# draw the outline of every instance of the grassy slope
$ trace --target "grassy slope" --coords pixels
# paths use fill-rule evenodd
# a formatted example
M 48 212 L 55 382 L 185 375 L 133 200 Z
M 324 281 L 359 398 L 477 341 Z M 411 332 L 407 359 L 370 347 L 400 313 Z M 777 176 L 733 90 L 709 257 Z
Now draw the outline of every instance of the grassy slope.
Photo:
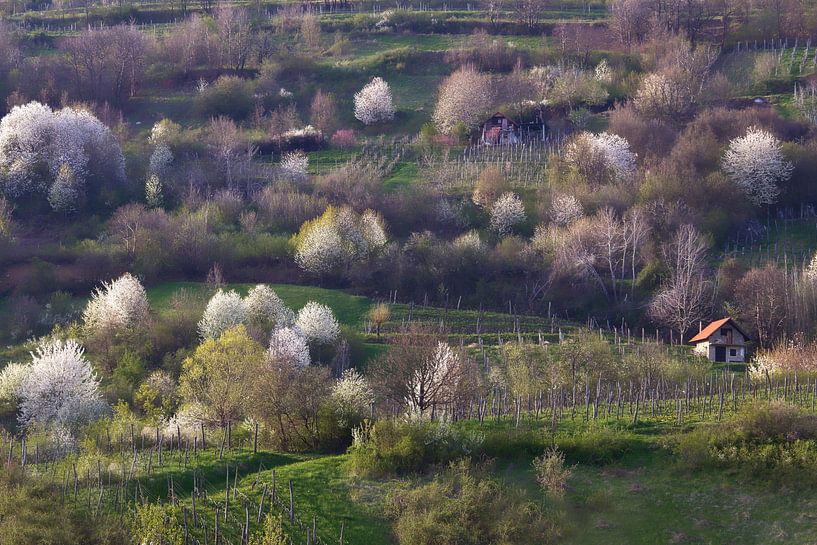
M 341 291 L 308 286 L 281 284 L 269 284 L 290 308 L 297 311 L 309 301 L 314 300 L 330 307 L 341 324 L 353 327 L 361 325 L 372 302 L 367 298 L 348 294 Z M 209 288 L 206 284 L 198 282 L 166 282 L 151 287 L 147 290 L 150 303 L 155 309 L 160 310 L 168 305 L 174 292 L 180 289 L 187 289 L 194 293 L 205 294 Z M 254 284 L 228 284 L 225 289 L 234 289 L 244 296 Z
M 795 492 L 721 471 L 703 471 L 692 474 L 677 467 L 668 451 L 660 447 L 663 435 L 672 431 L 671 424 L 638 427 L 634 435 L 636 443 L 623 459 L 607 465 L 578 464 L 574 466 L 568 492 L 561 506 L 564 516 L 563 545 L 650 545 L 660 543 L 720 544 L 726 543 L 761 544 L 811 544 L 817 528 L 817 491 L 803 489 Z M 239 470 L 239 495 L 231 511 L 240 519 L 242 495 L 257 503 L 263 483 L 270 483 L 275 469 L 277 494 L 288 502 L 287 481 L 294 480 L 295 511 L 301 519 L 310 522 L 315 516 L 319 535 L 328 543 L 337 542 L 341 522 L 344 526 L 344 542 L 350 545 L 376 545 L 393 543 L 387 522 L 381 514 L 382 497 L 391 488 L 410 479 L 379 481 L 351 479 L 344 469 L 345 455 L 284 455 L 233 450 L 221 462 L 213 450 L 201 454 L 197 464 L 207 483 L 208 494 L 214 501 L 223 502 L 226 466 Z M 537 488 L 529 456 L 497 461 L 495 472 L 508 486 L 523 488 L 534 497 L 546 501 Z M 172 474 L 180 497 L 193 487 L 190 472 L 170 461 L 145 483 L 154 502 L 166 494 L 168 477 Z M 212 510 L 204 506 L 203 511 L 211 518 Z M 543 423 L 539 422 L 533 428 L 540 432 Z M 513 425 L 485 423 L 489 427 Z

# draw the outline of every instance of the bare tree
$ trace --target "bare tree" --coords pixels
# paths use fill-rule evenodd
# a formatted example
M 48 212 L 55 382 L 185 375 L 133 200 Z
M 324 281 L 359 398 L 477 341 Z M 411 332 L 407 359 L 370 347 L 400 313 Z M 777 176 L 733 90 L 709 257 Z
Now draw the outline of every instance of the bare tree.
M 654 319 L 678 331 L 683 342 L 684 337 L 694 324 L 702 319 L 709 313 L 713 299 L 713 284 L 705 275 L 707 243 L 692 225 L 682 225 L 678 230 L 673 240 L 663 250 L 664 259 L 670 270 L 669 279 L 655 296 L 650 305 L 649 312 Z
M 118 103 L 134 95 L 142 79 L 148 54 L 152 45 L 149 39 L 133 25 L 120 25 L 104 29 L 89 30 L 78 36 L 67 39 L 63 45 L 74 74 L 76 88 L 81 95 L 100 101 L 109 100 Z
M 227 6 L 218 9 L 215 17 L 221 43 L 222 63 L 235 70 L 243 70 L 254 46 L 255 35 L 252 31 L 251 22 L 245 9 Z
M 244 151 L 246 147 L 240 130 L 231 119 L 224 117 L 219 117 L 211 120 L 207 130 L 207 143 L 224 175 L 225 175 L 228 186 L 232 186 L 235 172 L 239 166 Z
M 777 341 L 786 336 L 787 325 L 788 321 L 787 296 L 789 289 L 789 284 L 786 272 L 773 264 L 769 263 L 765 267 L 752 269 L 746 273 L 736 286 L 735 295 L 744 322 L 751 324 L 759 344 L 764 347 L 770 347 Z

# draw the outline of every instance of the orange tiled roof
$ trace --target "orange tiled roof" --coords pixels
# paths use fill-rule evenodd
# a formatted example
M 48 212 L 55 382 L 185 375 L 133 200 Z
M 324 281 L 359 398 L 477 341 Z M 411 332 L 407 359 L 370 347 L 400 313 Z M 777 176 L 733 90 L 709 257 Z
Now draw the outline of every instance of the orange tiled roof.
M 688 341 L 692 343 L 705 341 L 719 329 L 723 326 L 730 322 L 733 322 L 732 318 L 727 317 L 711 323 L 702 330 L 695 336 Z M 746 337 L 745 333 L 735 324 L 733 325 Z

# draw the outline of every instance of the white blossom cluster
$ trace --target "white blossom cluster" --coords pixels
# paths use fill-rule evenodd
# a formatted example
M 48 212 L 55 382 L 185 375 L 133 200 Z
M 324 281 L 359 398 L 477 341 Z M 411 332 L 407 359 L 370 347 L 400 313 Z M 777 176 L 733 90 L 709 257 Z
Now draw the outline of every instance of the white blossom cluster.
M 601 159 L 617 181 L 625 181 L 631 178 L 636 172 L 636 163 L 637 155 L 630 150 L 629 142 L 621 136 L 604 132 L 597 134 L 583 132 L 566 148 L 565 159 L 568 163 L 578 164 L 585 159 L 588 153 Z
M 367 125 L 393 120 L 395 113 L 391 90 L 387 82 L 379 77 L 375 77 L 354 96 L 354 112 L 355 118 Z
M 285 140 L 298 139 L 319 139 L 323 137 L 323 133 L 318 129 L 309 124 L 304 127 L 295 129 L 289 129 L 282 134 L 281 138 Z
M 294 181 L 302 181 L 306 179 L 308 175 L 309 158 L 303 151 L 297 151 L 284 154 L 279 164 L 279 168 L 283 176 L 287 179 Z
M 299 310 L 295 323 L 297 327 L 301 330 L 308 341 L 318 344 L 331 344 L 337 339 L 340 333 L 340 326 L 332 311 L 328 306 L 312 301 L 311 301 Z
M 517 194 L 510 192 L 506 192 L 498 198 L 491 208 L 490 215 L 490 226 L 502 236 L 510 234 L 514 228 L 526 220 L 526 215 L 524 206 L 520 198 Z
M 579 201 L 575 196 L 568 194 L 560 194 L 553 199 L 550 211 L 550 217 L 552 222 L 560 226 L 566 226 L 571 224 L 583 217 L 584 213 L 583 207 Z
M 773 204 L 781 192 L 777 184 L 790 178 L 793 170 L 793 165 L 784 158 L 780 141 L 770 133 L 758 127 L 750 127 L 745 135 L 731 140 L 722 160 L 722 168 L 754 205 Z
M 224 332 L 229 329 L 245 322 L 247 314 L 246 305 L 240 294 L 233 290 L 225 291 L 219 289 L 211 298 L 208 303 L 201 319 L 198 324 L 198 330 L 201 338 L 217 338 Z
M 610 83 L 612 80 L 612 71 L 608 62 L 606 59 L 602 59 L 596 66 L 594 72 L 595 78 L 599 81 L 603 83 Z
M 424 364 L 421 369 L 417 369 L 410 385 L 412 392 L 408 401 L 410 413 L 420 415 L 422 407 L 416 406 L 419 400 L 427 401 L 433 398 L 441 398 L 447 389 L 454 387 L 450 379 L 455 373 L 453 372 L 458 361 L 453 349 L 446 343 L 439 341 L 434 352 Z
M 69 211 L 77 207 L 92 178 L 100 183 L 123 183 L 125 179 L 124 158 L 118 143 L 108 127 L 86 110 L 67 108 L 57 111 L 37 102 L 32 102 L 26 105 L 14 107 L 0 122 L 0 187 L 3 193 L 14 199 L 35 193 L 45 194 L 54 210 Z
M 155 147 L 151 155 L 149 162 L 149 169 L 150 173 L 159 176 L 164 175 L 174 159 L 173 154 L 169 146 L 163 143 L 159 143 Z
M 479 255 L 486 250 L 486 247 L 479 235 L 478 231 L 472 230 L 457 237 L 452 243 L 454 248 L 463 252 L 471 252 Z
M 374 393 L 365 378 L 359 373 L 353 369 L 347 369 L 332 388 L 331 397 L 331 403 L 337 414 L 340 427 L 346 427 L 352 424 L 356 420 L 361 420 L 369 413 L 371 405 L 374 400 Z
M 268 356 L 271 361 L 283 363 L 296 367 L 302 368 L 310 365 L 310 356 L 308 342 L 302 330 L 297 326 L 290 327 L 282 327 L 275 329 L 272 333 L 268 350 Z
M 198 326 L 199 333 L 202 338 L 218 338 L 224 331 L 241 324 L 254 324 L 266 330 L 273 328 L 287 327 L 293 324 L 294 318 L 294 312 L 286 306 L 274 290 L 262 283 L 253 287 L 244 299 L 234 290 L 226 291 L 218 290 L 209 301 Z
M 292 310 L 286 306 L 274 290 L 268 286 L 263 284 L 259 284 L 252 288 L 248 293 L 244 301 L 246 309 L 246 317 L 251 323 L 270 324 L 277 327 L 283 327 L 291 325 L 294 321 L 294 314 Z
M 63 341 L 51 340 L 41 344 L 32 355 L 32 361 L 27 374 L 20 388 L 20 423 L 25 426 L 37 424 L 48 427 L 53 426 L 75 432 L 80 426 L 101 416 L 106 411 L 106 405 L 100 395 L 99 384 L 90 364 L 84 356 L 84 349 L 74 340 Z
M 133 326 L 142 323 L 147 319 L 149 311 L 149 305 L 146 292 L 139 280 L 129 273 L 126 273 L 119 278 L 111 282 L 103 282 L 101 287 L 95 290 L 83 313 L 83 318 L 86 326 L 96 331 L 124 328 Z
M 303 269 L 316 274 L 327 274 L 341 269 L 352 262 L 366 259 L 375 255 L 383 249 L 388 241 L 383 219 L 377 212 L 368 209 L 359 215 L 347 206 L 337 210 L 330 208 L 319 218 L 305 224 L 297 238 L 295 256 L 295 261 Z
M 474 67 L 469 66 L 458 69 L 443 81 L 440 87 L 438 98 L 433 115 L 433 121 L 441 132 L 449 134 L 457 124 L 461 123 L 468 128 L 476 126 L 490 109 L 493 103 L 493 87 L 491 75 L 478 72 Z
M 21 394 L 22 386 L 30 371 L 30 365 L 22 363 L 9 363 L 0 373 L 0 403 L 4 403 L 16 408 L 20 400 Z

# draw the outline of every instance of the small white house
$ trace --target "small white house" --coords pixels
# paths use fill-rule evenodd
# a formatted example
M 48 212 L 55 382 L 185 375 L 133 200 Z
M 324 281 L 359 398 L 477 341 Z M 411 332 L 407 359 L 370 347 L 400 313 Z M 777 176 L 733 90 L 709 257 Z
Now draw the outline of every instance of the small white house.
M 727 317 L 713 322 L 704 328 L 695 336 L 689 342 L 695 345 L 693 352 L 706 357 L 713 362 L 736 363 L 745 363 L 747 359 L 746 344 L 750 339 L 732 318 Z

